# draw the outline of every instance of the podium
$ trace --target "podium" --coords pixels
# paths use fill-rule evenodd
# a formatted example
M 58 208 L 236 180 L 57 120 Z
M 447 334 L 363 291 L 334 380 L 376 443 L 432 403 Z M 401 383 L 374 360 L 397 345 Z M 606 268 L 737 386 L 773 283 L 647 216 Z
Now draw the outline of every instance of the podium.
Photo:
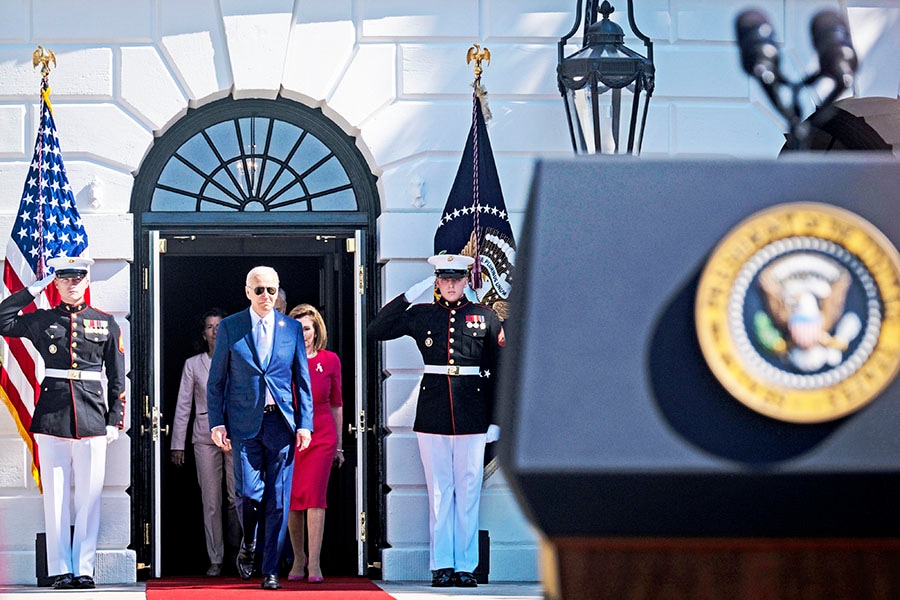
M 615 156 L 538 161 L 519 246 L 499 381 L 500 459 L 523 508 L 544 536 L 543 575 L 549 598 L 900 598 L 900 384 L 890 371 L 883 388 L 861 407 L 838 417 L 799 422 L 771 417 L 738 400 L 710 365 L 698 337 L 697 296 L 708 261 L 729 233 L 748 219 L 773 207 L 804 203 L 856 215 L 882 234 L 887 245 L 900 246 L 900 162 L 881 156 L 851 153 L 825 155 L 799 154 L 775 160 L 652 159 Z M 892 297 L 877 298 L 873 302 L 889 328 L 898 316 Z

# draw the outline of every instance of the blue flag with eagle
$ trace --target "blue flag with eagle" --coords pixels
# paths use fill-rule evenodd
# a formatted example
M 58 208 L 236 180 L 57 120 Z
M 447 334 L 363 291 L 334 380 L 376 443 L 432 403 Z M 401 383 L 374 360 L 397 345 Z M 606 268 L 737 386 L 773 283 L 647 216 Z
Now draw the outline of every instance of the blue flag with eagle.
M 434 253 L 461 254 L 475 258 L 470 285 L 479 302 L 491 306 L 503 320 L 508 315 L 508 299 L 512 283 L 512 272 L 515 260 L 516 247 L 505 204 L 485 122 L 485 91 L 476 78 L 473 96 L 472 123 L 459 167 L 434 238 Z

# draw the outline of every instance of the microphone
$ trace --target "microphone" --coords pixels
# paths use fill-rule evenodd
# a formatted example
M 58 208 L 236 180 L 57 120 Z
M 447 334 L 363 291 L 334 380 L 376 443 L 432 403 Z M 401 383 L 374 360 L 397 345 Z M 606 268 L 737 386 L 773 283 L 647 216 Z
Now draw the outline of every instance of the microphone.
M 751 9 L 741 13 L 736 20 L 736 35 L 741 54 L 742 66 L 748 74 L 757 78 L 765 85 L 770 85 L 781 79 L 778 69 L 778 49 L 774 40 L 774 31 L 766 15 L 760 11 Z
M 852 44 L 848 28 L 842 17 L 837 12 L 825 10 L 819 13 L 814 17 L 811 23 L 811 35 L 813 39 L 813 44 L 818 54 L 821 73 L 834 80 L 841 89 L 846 89 L 852 85 L 855 73 L 858 67 L 858 59 Z

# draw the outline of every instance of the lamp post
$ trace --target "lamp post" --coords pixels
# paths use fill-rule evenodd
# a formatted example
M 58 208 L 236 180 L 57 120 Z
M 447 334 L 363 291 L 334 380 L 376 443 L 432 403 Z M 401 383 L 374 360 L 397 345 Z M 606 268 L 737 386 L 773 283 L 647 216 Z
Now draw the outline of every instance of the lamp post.
M 608 18 L 615 10 L 608 1 L 588 0 L 582 15 L 582 0 L 577 1 L 575 26 L 558 42 L 558 86 L 564 102 L 573 150 L 578 154 L 608 153 L 622 153 L 621 139 L 627 136 L 626 153 L 636 155 L 640 153 L 649 102 L 654 88 L 653 42 L 637 28 L 634 20 L 632 0 L 627 1 L 629 25 L 635 36 L 642 40 L 646 49 L 646 57 L 625 46 L 623 29 Z M 565 44 L 579 29 L 583 18 L 585 24 L 582 49 L 564 58 Z M 603 16 L 598 22 L 598 14 Z

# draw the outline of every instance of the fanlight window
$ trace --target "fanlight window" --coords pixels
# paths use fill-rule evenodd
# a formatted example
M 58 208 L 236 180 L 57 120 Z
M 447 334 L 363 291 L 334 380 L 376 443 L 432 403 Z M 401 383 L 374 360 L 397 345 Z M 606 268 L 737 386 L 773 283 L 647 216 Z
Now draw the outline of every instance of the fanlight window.
M 222 211 L 359 211 L 357 196 L 347 172 L 334 152 L 311 132 L 294 124 L 274 118 L 258 116 L 248 116 L 221 121 L 194 134 L 170 156 L 156 182 L 151 202 L 151 211 L 197 212 Z

